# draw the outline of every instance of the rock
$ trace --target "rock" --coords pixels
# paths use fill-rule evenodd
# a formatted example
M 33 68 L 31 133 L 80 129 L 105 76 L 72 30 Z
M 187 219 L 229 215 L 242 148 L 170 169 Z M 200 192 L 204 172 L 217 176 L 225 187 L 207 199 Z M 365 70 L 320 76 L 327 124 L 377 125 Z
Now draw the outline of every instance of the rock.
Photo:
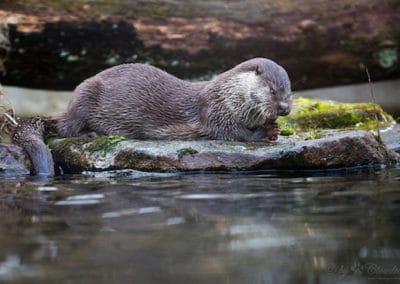
M 320 139 L 306 140 L 299 138 L 280 138 L 276 143 L 250 143 L 215 141 L 146 141 L 126 140 L 118 136 L 104 137 L 96 139 L 67 138 L 54 140 L 50 143 L 56 163 L 66 172 L 76 173 L 88 170 L 95 171 L 122 169 L 133 169 L 143 171 L 159 171 L 163 172 L 188 171 L 276 170 L 294 170 L 298 171 L 313 170 L 322 170 L 355 167 L 366 167 L 381 164 L 389 165 L 398 161 L 398 154 L 388 149 L 382 144 L 368 131 L 343 131 L 332 133 Z
M 391 125 L 395 122 L 392 116 L 383 111 L 382 107 L 376 104 L 370 103 L 346 103 L 333 101 L 310 99 L 300 97 L 293 100 L 293 109 L 290 115 L 278 118 L 279 126 L 281 130 L 281 135 L 286 136 L 295 133 L 302 133 L 303 136 L 308 134 L 311 138 L 315 138 L 321 130 L 328 129 L 344 129 L 367 130 L 373 130 L 377 128 L 383 128 Z
M 12 176 L 22 174 L 29 174 L 31 168 L 31 164 L 29 158 L 25 154 L 25 153 L 21 147 L 11 144 L 0 143 L 0 176 Z
M 376 165 L 391 165 L 399 161 L 399 155 L 390 149 L 400 152 L 400 126 L 394 125 L 381 133 L 383 141 L 387 146 L 380 144 L 372 133 L 363 130 L 351 131 L 327 131 L 323 138 L 306 140 L 298 136 L 289 138 L 281 137 L 277 142 L 269 143 L 250 143 L 215 141 L 146 141 L 130 140 L 117 136 L 103 137 L 95 139 L 77 138 L 53 139 L 50 144 L 56 164 L 62 168 L 65 173 L 79 173 L 83 171 L 97 171 L 131 169 L 143 171 L 175 172 L 182 171 L 222 171 L 287 170 L 301 171 L 338 169 L 358 167 L 370 167 Z M 31 168 L 30 162 L 21 148 L 15 145 L 2 143 L 0 147 L 0 176 L 8 175 L 27 174 Z
M 382 139 L 385 145 L 390 149 L 398 153 L 400 153 L 400 126 L 396 124 L 386 129 L 381 131 L 381 133 Z

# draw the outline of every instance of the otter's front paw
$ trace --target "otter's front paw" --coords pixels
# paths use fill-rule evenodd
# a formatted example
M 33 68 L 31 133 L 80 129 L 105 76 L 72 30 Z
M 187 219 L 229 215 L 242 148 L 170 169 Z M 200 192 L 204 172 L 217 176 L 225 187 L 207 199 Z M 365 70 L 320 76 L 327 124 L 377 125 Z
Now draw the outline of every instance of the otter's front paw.
M 277 140 L 280 132 L 278 124 L 275 122 L 272 123 L 268 125 L 266 138 L 271 141 L 273 141 Z

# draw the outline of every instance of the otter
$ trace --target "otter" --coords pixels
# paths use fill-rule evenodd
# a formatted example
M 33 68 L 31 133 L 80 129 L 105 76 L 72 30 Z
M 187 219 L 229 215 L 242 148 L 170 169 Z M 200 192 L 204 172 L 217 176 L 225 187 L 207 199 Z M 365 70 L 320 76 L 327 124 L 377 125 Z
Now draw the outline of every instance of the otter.
M 20 123 L 13 136 L 13 143 L 23 146 L 32 160 L 35 174 L 54 175 L 54 165 L 51 154 L 43 143 L 43 134 L 50 129 L 55 130 L 62 137 L 93 137 L 109 135 L 118 135 L 133 139 L 196 140 L 203 139 L 237 141 L 269 141 L 278 139 L 279 130 L 276 120 L 278 116 L 284 116 L 290 113 L 292 105 L 291 85 L 288 75 L 284 68 L 271 60 L 264 58 L 253 58 L 240 64 L 208 81 L 196 82 L 185 81 L 155 67 L 143 64 L 123 64 L 109 68 L 84 81 L 76 88 L 65 113 L 49 118 L 31 118 Z

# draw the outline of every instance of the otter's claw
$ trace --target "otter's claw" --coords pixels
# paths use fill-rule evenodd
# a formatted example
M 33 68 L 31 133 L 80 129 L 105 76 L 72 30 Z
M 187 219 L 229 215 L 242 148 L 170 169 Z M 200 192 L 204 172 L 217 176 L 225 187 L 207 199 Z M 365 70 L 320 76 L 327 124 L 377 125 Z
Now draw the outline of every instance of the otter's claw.
M 266 134 L 267 134 L 266 137 L 268 140 L 273 141 L 277 140 L 279 135 L 280 131 L 278 124 L 275 122 L 271 123 L 268 126 Z

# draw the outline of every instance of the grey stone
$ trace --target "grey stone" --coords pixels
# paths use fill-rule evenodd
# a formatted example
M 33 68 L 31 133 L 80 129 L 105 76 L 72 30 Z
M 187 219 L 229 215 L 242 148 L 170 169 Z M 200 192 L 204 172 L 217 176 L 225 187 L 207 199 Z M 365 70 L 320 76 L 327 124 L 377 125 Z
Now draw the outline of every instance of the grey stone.
M 95 145 L 104 141 L 74 138 L 58 139 L 51 142 L 55 162 L 61 166 L 66 172 L 97 171 L 121 169 L 132 169 L 144 171 L 159 171 L 164 172 L 187 171 L 274 170 L 322 170 L 355 167 L 363 167 L 381 164 L 387 165 L 398 162 L 398 154 L 379 143 L 372 133 L 365 131 L 342 131 L 329 134 L 323 138 L 311 140 L 304 140 L 300 138 L 280 138 L 276 143 L 250 143 L 215 141 L 148 141 L 126 140 L 118 141 L 106 150 Z M 110 141 L 115 138 L 111 137 Z
M 400 153 L 400 125 L 396 124 L 386 129 L 381 131 L 381 136 L 384 143 L 388 148 L 399 153 Z
M 12 144 L 0 143 L 0 175 L 14 175 L 23 173 L 24 174 L 28 174 L 31 168 L 31 164 L 29 158 L 25 154 L 22 148 L 18 146 Z
M 395 151 L 400 152 L 400 129 L 399 125 L 394 125 L 386 130 L 380 131 L 384 144 L 379 143 L 375 136 L 371 132 L 365 131 L 329 131 L 324 138 L 308 140 L 299 137 L 293 138 L 280 138 L 277 142 L 265 143 L 251 143 L 216 141 L 150 141 L 128 140 L 118 137 L 103 137 L 95 139 L 69 138 L 51 140 L 50 145 L 56 164 L 62 168 L 65 173 L 80 173 L 84 171 L 98 171 L 130 169 L 153 172 L 207 171 L 211 172 L 222 171 L 287 170 L 301 171 L 338 169 L 360 167 L 370 167 L 376 165 L 392 165 L 399 162 L 399 155 Z M 0 175 L 28 174 L 31 168 L 30 160 L 19 146 L 2 143 L 0 147 Z

